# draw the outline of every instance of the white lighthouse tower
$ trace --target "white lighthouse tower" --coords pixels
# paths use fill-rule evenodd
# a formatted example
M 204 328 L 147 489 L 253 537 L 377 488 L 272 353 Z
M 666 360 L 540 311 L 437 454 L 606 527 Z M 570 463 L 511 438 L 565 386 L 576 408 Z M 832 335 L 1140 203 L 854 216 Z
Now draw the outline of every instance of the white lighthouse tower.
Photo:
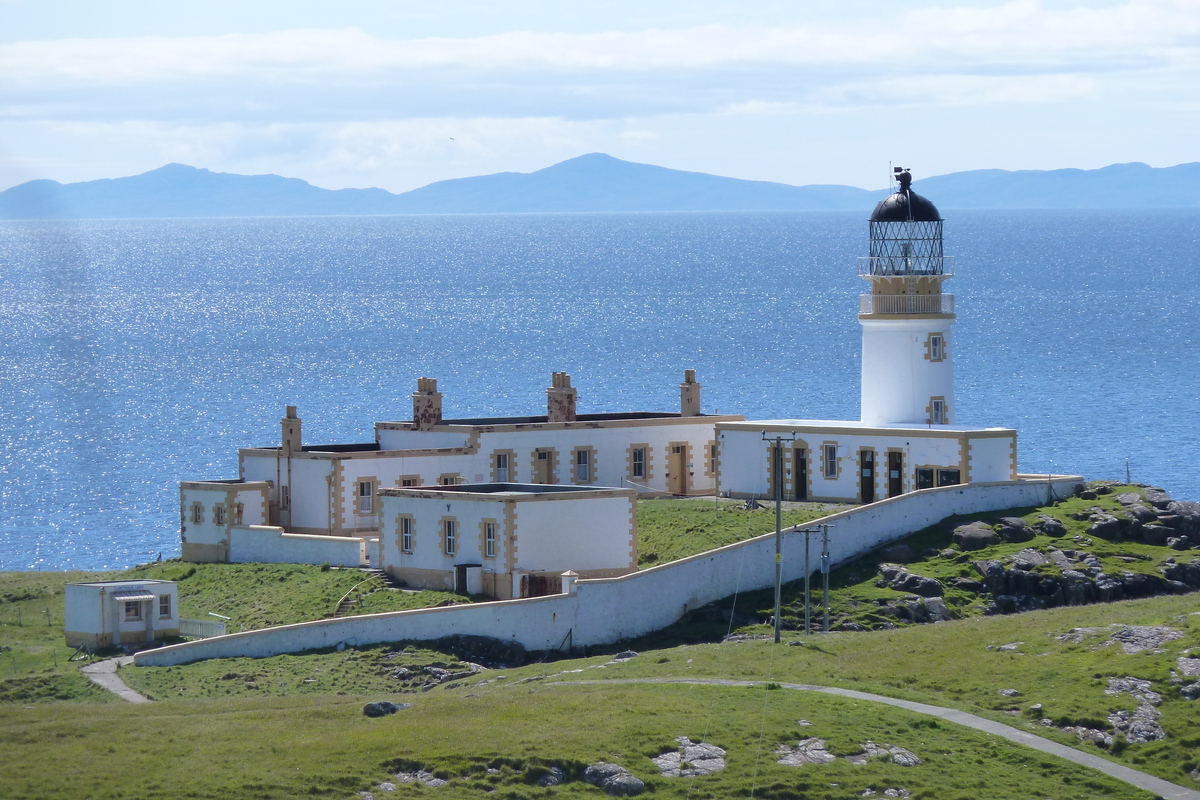
M 943 252 L 942 219 L 933 203 L 910 190 L 912 175 L 905 169 L 896 168 L 899 189 L 877 205 L 870 219 L 870 255 L 859 259 L 859 275 L 870 282 L 870 293 L 861 296 L 859 318 L 862 330 L 861 421 L 865 424 L 949 425 L 955 421 L 952 326 L 955 321 L 953 295 L 942 293 L 942 282 L 953 276 Z

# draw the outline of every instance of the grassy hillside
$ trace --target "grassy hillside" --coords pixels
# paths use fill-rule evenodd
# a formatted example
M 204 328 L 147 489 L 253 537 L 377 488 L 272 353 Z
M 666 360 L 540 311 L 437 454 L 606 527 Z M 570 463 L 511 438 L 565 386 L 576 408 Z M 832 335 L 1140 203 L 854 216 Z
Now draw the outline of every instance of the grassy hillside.
M 775 514 L 773 504 L 766 504 L 761 508 L 748 511 L 740 501 L 699 499 L 656 499 L 639 501 L 637 513 L 639 566 L 643 568 L 675 560 L 775 531 Z M 788 502 L 783 504 L 782 526 L 786 528 L 845 510 L 847 506 L 820 503 Z

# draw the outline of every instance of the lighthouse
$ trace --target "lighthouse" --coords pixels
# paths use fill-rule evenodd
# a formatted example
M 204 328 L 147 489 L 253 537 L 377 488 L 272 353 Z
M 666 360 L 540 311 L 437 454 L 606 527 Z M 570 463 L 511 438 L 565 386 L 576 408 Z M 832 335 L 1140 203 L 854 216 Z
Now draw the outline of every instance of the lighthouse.
M 912 177 L 908 169 L 896 168 L 899 189 L 877 205 L 869 221 L 870 242 L 869 255 L 859 259 L 859 275 L 869 282 L 870 292 L 860 297 L 859 319 L 862 331 L 861 422 L 870 425 L 895 424 L 937 426 L 953 424 L 955 415 L 952 328 L 955 319 L 953 295 L 943 293 L 942 283 L 953 276 L 943 250 L 943 222 L 934 204 L 911 190 Z

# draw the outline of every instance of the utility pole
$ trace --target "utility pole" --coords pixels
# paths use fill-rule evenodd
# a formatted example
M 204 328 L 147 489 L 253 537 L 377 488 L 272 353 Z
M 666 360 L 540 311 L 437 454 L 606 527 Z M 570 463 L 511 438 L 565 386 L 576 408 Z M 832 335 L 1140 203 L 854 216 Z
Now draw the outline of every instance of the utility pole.
M 829 536 L 828 533 L 830 525 L 826 524 L 821 525 L 822 533 L 822 565 L 824 596 L 823 600 L 824 608 L 823 632 L 828 633 L 830 625 L 829 580 L 830 570 Z
M 762 441 L 772 442 L 772 472 L 774 480 L 774 489 L 776 512 L 775 551 L 775 600 L 774 623 L 774 643 L 781 643 L 781 586 L 782 582 L 781 509 L 784 473 L 782 443 L 795 441 L 795 431 L 788 437 L 779 434 L 770 438 L 764 430 L 762 434 Z

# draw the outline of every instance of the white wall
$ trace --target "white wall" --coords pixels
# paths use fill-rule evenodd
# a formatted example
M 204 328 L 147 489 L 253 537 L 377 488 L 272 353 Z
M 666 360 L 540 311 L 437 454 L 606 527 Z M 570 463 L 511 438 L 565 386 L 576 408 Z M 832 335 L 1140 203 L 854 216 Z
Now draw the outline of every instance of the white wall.
M 403 640 L 429 640 L 453 634 L 477 635 L 518 642 L 533 650 L 557 648 L 570 631 L 574 646 L 609 643 L 655 631 L 677 620 L 684 612 L 741 591 L 766 588 L 774 582 L 774 534 L 767 535 L 619 578 L 576 581 L 576 594 L 328 620 L 242 633 L 144 652 L 135 657 L 139 666 L 167 666 L 208 658 L 243 656 L 260 657 L 337 645 L 362 645 Z M 829 517 L 832 561 L 838 564 L 952 515 L 1045 504 L 1049 487 L 1044 478 L 1011 482 L 947 487 L 906 494 Z M 784 538 L 784 580 L 803 577 L 803 535 L 790 531 Z M 1052 484 L 1058 496 L 1066 496 L 1081 479 L 1077 476 L 1057 476 Z M 818 570 L 817 547 L 810 567 Z
M 385 567 L 438 570 L 452 574 L 456 563 L 481 563 L 486 571 L 502 570 L 505 559 L 504 545 L 507 533 L 503 499 L 478 500 L 471 496 L 458 497 L 448 493 L 442 497 L 383 496 L 383 526 L 381 533 Z M 497 557 L 488 559 L 481 551 L 480 524 L 485 518 L 497 522 Z M 413 553 L 401 553 L 396 519 L 401 513 L 413 516 Z M 458 523 L 456 555 L 445 555 L 442 544 L 442 517 L 454 517 Z
M 516 568 L 521 570 L 555 572 L 632 568 L 636 566 L 636 549 L 634 537 L 636 498 L 631 494 L 626 496 L 542 501 L 517 503 L 517 539 Z
M 234 523 L 236 504 L 241 503 L 243 507 L 242 523 L 248 525 L 264 524 L 266 520 L 266 499 L 268 488 L 259 483 L 248 485 L 244 482 L 186 482 L 181 484 L 181 525 L 186 541 L 193 544 L 221 545 L 225 542 L 228 527 Z M 217 526 L 214 506 L 225 505 L 225 523 Z M 192 521 L 193 503 L 200 503 L 202 510 L 202 520 L 199 524 Z
M 328 563 L 333 566 L 358 567 L 366 563 L 365 540 L 358 538 L 284 533 L 283 528 L 264 526 L 233 526 L 230 530 L 230 543 L 229 562 L 234 563 L 250 563 L 254 562 L 312 564 L 317 565 Z
M 986 482 L 1008 480 L 1015 474 L 1017 467 L 1015 460 L 1016 449 L 1014 436 L 1010 438 L 972 438 L 968 440 L 968 455 L 971 479 Z
M 376 439 L 382 450 L 402 450 L 467 447 L 472 429 L 468 426 L 451 426 L 447 429 L 422 431 L 418 430 L 403 430 L 387 428 L 377 422 L 376 429 Z
M 942 396 L 947 402 L 949 415 L 947 422 L 953 423 L 955 416 L 953 369 L 953 346 L 950 329 L 954 319 L 905 318 L 901 319 L 860 319 L 862 329 L 861 421 L 874 425 L 892 423 L 924 423 L 929 419 L 926 410 L 931 397 Z M 943 333 L 948 357 L 936 363 L 925 358 L 926 337 L 933 332 Z

